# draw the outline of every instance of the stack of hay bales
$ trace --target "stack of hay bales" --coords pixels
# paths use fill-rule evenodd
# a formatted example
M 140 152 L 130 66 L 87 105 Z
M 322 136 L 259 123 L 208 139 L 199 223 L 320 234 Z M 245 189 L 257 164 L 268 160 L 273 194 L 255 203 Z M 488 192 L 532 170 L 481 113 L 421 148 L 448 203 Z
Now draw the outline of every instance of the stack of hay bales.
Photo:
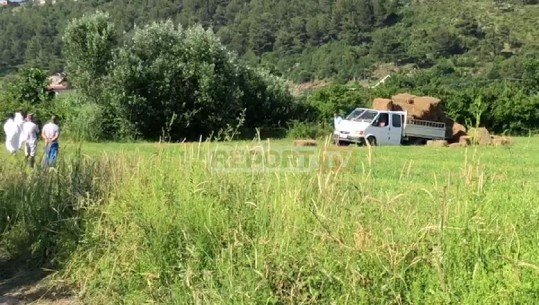
M 397 94 L 392 97 L 393 105 L 394 105 L 393 110 L 398 111 L 407 111 L 410 118 L 415 119 L 443 122 L 446 118 L 444 112 L 443 105 L 440 99 L 434 97 L 426 96 L 419 97 L 406 93 L 401 94 Z
M 410 118 L 414 119 L 435 121 L 442 122 L 446 120 L 447 118 L 444 113 L 444 109 L 441 100 L 435 97 L 425 96 L 420 97 L 406 93 L 393 95 L 391 99 L 377 98 L 373 100 L 373 109 L 380 110 L 407 111 Z
M 377 110 L 402 111 L 406 111 L 409 118 L 414 119 L 441 122 L 446 123 L 446 135 L 447 141 L 431 141 L 427 142 L 427 146 L 433 146 L 444 147 L 448 146 L 453 147 L 473 145 L 509 145 L 512 143 L 511 138 L 507 137 L 492 136 L 486 128 L 471 128 L 468 131 L 465 126 L 451 119 L 446 116 L 442 101 L 438 98 L 429 96 L 417 96 L 407 93 L 402 93 L 391 96 L 391 99 L 377 98 L 373 100 L 373 109 Z
M 461 137 L 466 135 L 466 128 L 462 125 L 452 120 L 446 116 L 442 101 L 438 98 L 429 96 L 418 96 L 407 93 L 402 93 L 391 96 L 391 99 L 377 98 L 373 100 L 373 109 L 380 110 L 407 111 L 409 118 L 413 119 L 424 120 L 439 122 L 444 122 L 446 125 L 446 138 L 448 138 L 450 143 L 459 143 Z

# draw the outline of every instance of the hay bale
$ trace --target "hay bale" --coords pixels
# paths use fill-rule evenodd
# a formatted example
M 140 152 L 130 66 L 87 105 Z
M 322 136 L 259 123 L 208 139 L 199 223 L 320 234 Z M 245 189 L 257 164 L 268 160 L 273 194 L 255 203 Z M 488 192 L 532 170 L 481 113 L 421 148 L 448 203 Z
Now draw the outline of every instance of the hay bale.
M 471 141 L 472 143 L 476 145 L 491 145 L 492 141 L 491 136 L 487 129 L 482 127 L 483 128 L 471 128 L 468 132 L 469 137 L 470 135 Z
M 393 103 L 391 99 L 377 98 L 376 97 L 373 101 L 373 109 L 378 110 L 386 110 L 388 111 L 393 110 Z
M 501 136 L 493 136 L 491 137 L 492 143 L 492 145 L 497 146 L 507 146 L 512 144 L 512 140 L 511 137 Z
M 471 145 L 471 137 L 469 136 L 461 136 L 458 143 L 462 146 L 467 146 Z
M 408 93 L 402 93 L 392 96 L 391 100 L 395 103 L 400 104 L 412 104 L 416 96 Z
M 465 127 L 463 125 L 456 122 L 453 122 L 451 129 L 452 133 L 451 134 L 451 139 L 454 141 L 459 142 L 460 138 L 467 135 L 467 131 Z
M 415 97 L 413 100 L 413 104 L 421 106 L 429 106 L 433 105 L 435 106 L 441 104 L 441 100 L 435 97 L 427 96 L 423 96 L 419 97 Z
M 416 109 L 421 112 L 421 114 L 424 120 L 439 121 L 444 121 L 446 118 L 444 109 L 441 100 L 437 98 L 428 96 L 424 96 L 420 97 L 416 97 L 413 101 L 413 105 L 414 103 Z
M 446 118 L 444 112 L 443 105 L 440 99 L 433 97 L 428 96 L 418 97 L 412 95 L 406 94 L 400 94 L 392 97 L 393 102 L 395 111 L 406 111 L 409 117 L 413 119 L 427 120 L 434 121 L 444 121 Z
M 311 146 L 317 146 L 317 142 L 314 140 L 294 140 L 293 144 L 295 145 L 293 146 L 304 146 L 302 147 Z
M 448 146 L 448 142 L 445 140 L 428 140 L 426 144 L 427 146 L 438 147 L 446 147 Z

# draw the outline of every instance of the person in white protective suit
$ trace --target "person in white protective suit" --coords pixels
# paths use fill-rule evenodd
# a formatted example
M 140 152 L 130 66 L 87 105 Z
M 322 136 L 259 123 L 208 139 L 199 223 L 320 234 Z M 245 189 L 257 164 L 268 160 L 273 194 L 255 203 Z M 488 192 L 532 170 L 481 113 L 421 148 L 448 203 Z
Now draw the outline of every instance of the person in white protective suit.
M 9 118 L 4 125 L 4 132 L 6 136 L 6 140 L 5 144 L 8 151 L 13 154 L 17 151 L 18 147 L 18 139 L 17 132 L 18 134 L 18 129 L 16 124 L 12 118 Z
M 17 126 L 18 130 L 18 141 L 17 150 L 20 150 L 18 149 L 23 148 L 26 137 L 23 133 L 24 133 L 23 126 L 25 120 L 21 112 L 16 112 L 15 114 L 14 121 Z
M 22 131 L 22 125 L 24 121 L 21 112 L 16 112 L 14 120 L 13 118 L 9 118 L 4 125 L 4 131 L 6 136 L 6 140 L 5 144 L 8 151 L 13 154 L 17 152 L 20 148 L 23 140 L 24 142 L 24 137 L 21 137 Z

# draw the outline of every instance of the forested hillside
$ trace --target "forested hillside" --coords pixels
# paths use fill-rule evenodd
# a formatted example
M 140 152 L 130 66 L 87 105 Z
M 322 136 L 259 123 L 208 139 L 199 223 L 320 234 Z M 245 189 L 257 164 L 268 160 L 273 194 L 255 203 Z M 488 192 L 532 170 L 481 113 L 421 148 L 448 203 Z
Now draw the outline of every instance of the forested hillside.
M 156 20 L 169 19 L 184 26 L 200 23 L 206 28 L 211 27 L 226 46 L 252 63 L 259 63 L 295 81 L 306 81 L 314 79 L 333 78 L 340 80 L 377 78 L 373 73 L 379 63 L 392 63 L 401 67 L 409 65 L 415 68 L 427 68 L 447 59 L 451 59 L 455 66 L 464 70 L 508 78 L 515 77 L 503 67 L 512 65 L 522 54 L 539 51 L 539 6 L 536 0 L 488 0 L 468 1 L 450 0 L 441 2 L 428 0 L 320 0 L 314 1 L 286 0 L 98 0 L 76 1 L 59 0 L 53 5 L 0 8 L 0 73 L 4 75 L 15 71 L 18 66 L 25 64 L 55 72 L 62 71 L 65 63 L 62 54 L 62 32 L 69 21 L 87 12 L 102 10 L 110 13 L 119 33 L 130 32 L 133 28 Z

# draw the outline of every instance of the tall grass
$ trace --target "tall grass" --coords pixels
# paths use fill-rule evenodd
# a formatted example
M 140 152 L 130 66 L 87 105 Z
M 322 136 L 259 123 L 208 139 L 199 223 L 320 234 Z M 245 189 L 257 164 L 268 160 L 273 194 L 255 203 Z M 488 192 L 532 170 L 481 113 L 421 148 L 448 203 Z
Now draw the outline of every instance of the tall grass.
M 65 258 L 61 276 L 76 284 L 85 300 L 91 304 L 497 304 L 533 304 L 539 300 L 539 274 L 537 182 L 533 178 L 539 143 L 535 140 L 526 151 L 521 143 L 513 148 L 492 148 L 460 149 L 413 147 L 393 147 L 353 148 L 353 162 L 342 168 L 324 168 L 306 173 L 219 173 L 208 170 L 210 144 L 166 146 L 154 154 L 125 153 L 110 157 L 105 171 L 83 166 L 77 173 L 91 173 L 93 182 L 83 189 L 106 189 L 87 201 L 77 197 L 78 206 L 84 207 L 82 222 L 61 228 L 62 232 L 74 232 L 78 237 Z M 66 170 L 56 178 L 69 184 L 75 170 Z M 53 246 L 62 249 L 63 239 Z
M 60 161 L 57 167 L 47 170 L 39 167 L 30 170 L 21 158 L 12 157 L 4 159 L 0 164 L 0 247 L 6 255 L 36 265 L 52 267 L 66 261 L 70 252 L 76 248 L 77 242 L 82 234 L 83 208 L 84 203 L 90 200 L 95 200 L 103 195 L 105 185 L 97 179 L 104 176 L 107 168 L 103 163 L 84 159 L 79 154 L 75 154 L 75 158 Z

